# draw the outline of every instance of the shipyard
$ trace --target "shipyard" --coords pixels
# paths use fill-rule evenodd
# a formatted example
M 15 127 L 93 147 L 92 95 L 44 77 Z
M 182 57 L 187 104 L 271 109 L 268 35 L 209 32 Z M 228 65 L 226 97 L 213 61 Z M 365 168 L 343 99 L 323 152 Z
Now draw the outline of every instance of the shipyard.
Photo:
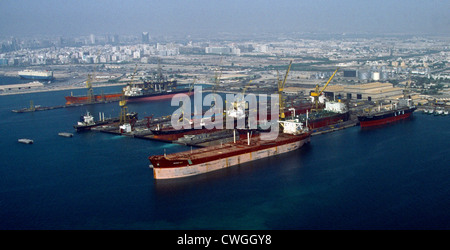
M 150 240 L 166 246 L 271 245 L 297 243 L 309 237 L 295 237 L 284 231 L 309 230 L 450 230 L 449 210 L 450 88 L 450 39 L 448 25 L 448 2 L 392 1 L 388 2 L 345 1 L 205 1 L 40 1 L 22 0 L 1 2 L 0 51 L 0 162 L 1 189 L 0 230 L 152 230 Z M 178 230 L 201 230 L 190 235 Z
M 262 131 L 259 125 L 269 122 L 278 124 L 279 136 L 284 137 L 282 122 L 294 121 L 302 125 L 302 133 L 314 136 L 341 130 L 355 126 L 368 127 L 383 125 L 408 118 L 415 110 L 438 115 L 447 115 L 450 107 L 445 97 L 439 99 L 424 95 L 425 91 L 418 92 L 414 87 L 418 83 L 413 81 L 411 71 L 401 71 L 407 68 L 392 61 L 391 66 L 397 71 L 389 71 L 387 66 L 371 66 L 369 70 L 354 70 L 350 64 L 334 63 L 318 66 L 322 73 L 308 73 L 301 69 L 303 61 L 296 62 L 293 58 L 281 59 L 277 62 L 270 60 L 271 65 L 256 69 L 243 62 L 248 59 L 242 57 L 239 50 L 223 53 L 227 50 L 205 47 L 207 58 L 212 64 L 208 67 L 201 68 L 185 64 L 186 60 L 192 56 L 175 53 L 170 56 L 140 57 L 134 56 L 135 62 L 114 66 L 103 63 L 101 67 L 87 67 L 86 79 L 79 78 L 80 85 L 71 79 L 72 85 L 64 85 L 65 80 L 58 83 L 58 78 L 69 79 L 74 73 L 55 73 L 49 70 L 41 71 L 25 69 L 16 74 L 22 79 L 42 80 L 22 85 L 18 84 L 3 87 L 2 93 L 16 94 L 39 89 L 44 92 L 46 88 L 81 90 L 86 91 L 81 95 L 74 95 L 72 91 L 64 97 L 65 103 L 61 105 L 45 107 L 34 104 L 32 99 L 28 108 L 11 110 L 17 113 L 32 112 L 83 106 L 101 105 L 107 103 L 116 103 L 119 110 L 113 117 L 105 118 L 104 112 L 99 112 L 98 120 L 87 110 L 73 126 L 76 132 L 91 131 L 200 148 L 205 148 L 212 155 L 226 151 L 232 152 L 243 141 L 248 140 L 247 146 L 259 144 L 257 140 Z M 203 122 L 205 113 L 202 95 L 200 101 L 201 105 L 196 107 L 201 113 L 187 113 L 180 117 L 172 118 L 173 114 L 163 114 L 159 117 L 149 113 L 141 117 L 127 106 L 172 99 L 178 94 L 184 95 L 197 103 L 194 89 L 200 86 L 205 88 L 203 92 L 215 95 L 221 100 L 213 100 L 224 103 L 218 94 L 246 97 L 252 95 L 276 95 L 278 101 L 270 104 L 262 114 L 269 114 L 271 118 L 261 117 L 261 110 L 257 110 L 256 127 L 250 128 L 250 102 L 243 100 L 231 102 L 232 109 L 220 110 L 210 121 L 219 119 L 224 121 L 229 117 L 235 121 L 243 119 L 244 126 L 238 129 L 221 126 L 207 129 L 204 125 L 194 128 L 193 124 L 196 116 Z M 239 155 L 238 159 L 225 158 L 225 163 L 215 163 L 203 170 L 199 170 L 191 164 L 176 167 L 182 169 L 190 167 L 197 170 L 182 170 L 192 174 L 181 174 L 173 172 L 174 166 L 169 168 L 174 178 L 192 175 L 193 172 L 203 173 L 235 165 L 245 164 Z M 148 156 L 150 161 L 149 165 L 154 174 L 155 179 L 170 178 L 170 174 L 161 174 L 159 156 Z M 177 129 L 173 128 L 173 119 L 186 120 L 190 123 L 189 128 Z M 95 91 L 108 86 L 116 86 L 122 90 L 113 92 Z M 396 72 L 395 85 L 389 81 L 395 73 Z M 177 154 L 166 156 L 177 161 Z M 277 111 L 276 118 L 269 113 L 273 110 Z M 267 47 L 261 50 L 253 50 L 260 53 L 268 50 Z M 192 158 L 198 152 L 191 149 Z M 277 154 L 269 151 L 267 157 Z M 186 159 L 190 163 L 194 158 Z M 199 61 L 201 56 L 195 55 Z

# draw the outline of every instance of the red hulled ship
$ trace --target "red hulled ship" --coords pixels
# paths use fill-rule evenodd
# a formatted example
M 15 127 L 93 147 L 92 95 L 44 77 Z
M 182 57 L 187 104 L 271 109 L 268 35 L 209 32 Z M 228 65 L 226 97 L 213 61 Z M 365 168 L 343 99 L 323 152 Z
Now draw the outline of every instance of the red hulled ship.
M 95 95 L 93 96 L 93 100 L 92 102 L 105 102 L 120 101 L 122 97 L 122 93 L 115 93 L 111 94 L 107 94 Z M 67 96 L 65 97 L 66 101 L 66 105 L 79 104 L 84 104 L 89 103 L 91 102 L 89 97 L 90 96 L 74 96 L 70 95 L 72 96 Z
M 359 121 L 361 127 L 368 127 L 382 125 L 390 123 L 410 117 L 416 109 L 416 107 L 412 105 L 411 99 L 401 99 L 398 104 L 395 105 L 398 107 L 382 111 L 381 108 L 378 112 L 366 114 L 357 117 Z
M 225 168 L 243 164 L 249 162 L 289 152 L 297 149 L 310 142 L 310 133 L 307 129 L 303 127 L 303 123 L 293 120 L 289 121 L 280 121 L 283 125 L 283 132 L 278 135 L 276 139 L 272 140 L 262 140 L 261 135 L 257 136 L 248 136 L 246 140 L 239 140 L 234 139 L 234 142 L 178 153 L 150 156 L 149 160 L 153 169 L 154 179 L 167 179 L 191 176 L 205 173 Z

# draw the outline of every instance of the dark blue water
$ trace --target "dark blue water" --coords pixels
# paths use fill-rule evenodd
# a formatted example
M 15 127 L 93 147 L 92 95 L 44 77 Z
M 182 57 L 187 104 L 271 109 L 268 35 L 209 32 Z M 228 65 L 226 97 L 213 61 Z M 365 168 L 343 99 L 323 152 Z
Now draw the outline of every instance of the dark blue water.
M 34 80 L 21 79 L 21 78 L 17 76 L 18 77 L 14 77 L 4 76 L 0 75 L 0 85 L 18 84 L 22 84 L 30 82 Z
M 416 113 L 412 119 L 376 129 L 362 130 L 356 127 L 313 137 L 310 144 L 295 152 L 208 174 L 176 180 L 154 181 L 147 157 L 152 154 L 162 154 L 165 148 L 167 153 L 191 149 L 183 146 L 94 132 L 75 133 L 72 126 L 87 109 L 96 116 L 102 111 L 107 116 L 118 116 L 120 111 L 118 103 L 114 103 L 18 114 L 10 110 L 28 106 L 30 101 L 43 106 L 64 104 L 64 98 L 70 91 L 52 92 L 5 96 L 0 96 L 0 229 L 450 229 L 450 117 L 436 117 Z M 150 103 L 129 103 L 129 110 L 138 112 L 140 118 L 153 114 L 157 116 L 172 113 L 176 107 L 170 107 L 170 100 Z M 28 145 L 18 143 L 17 138 L 31 138 L 36 143 Z M 74 138 L 59 137 L 58 132 L 74 132 Z M 74 94 L 85 94 L 86 90 L 73 90 Z M 104 93 L 118 91 L 114 88 L 105 88 Z

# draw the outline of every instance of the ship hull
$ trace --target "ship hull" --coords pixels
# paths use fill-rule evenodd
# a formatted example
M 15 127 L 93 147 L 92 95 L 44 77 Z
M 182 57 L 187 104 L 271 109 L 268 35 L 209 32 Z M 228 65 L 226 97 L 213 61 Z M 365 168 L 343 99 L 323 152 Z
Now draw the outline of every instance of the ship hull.
M 293 151 L 300 148 L 306 143 L 310 143 L 310 134 L 309 133 L 299 136 L 293 136 L 281 142 L 268 143 L 266 146 L 246 146 L 242 144 L 234 147 L 241 147 L 243 149 L 228 153 L 220 151 L 220 149 L 216 149 L 217 153 L 212 149 L 209 149 L 212 155 L 211 157 L 204 157 L 200 159 L 179 159 L 169 160 L 164 157 L 158 156 L 151 156 L 149 158 L 155 179 L 169 179 L 187 177 L 206 173 L 242 164 Z
M 122 96 L 122 93 L 115 93 L 115 94 L 95 95 L 94 96 L 94 102 L 100 102 L 117 101 L 121 100 Z M 66 101 L 66 105 L 77 104 L 84 104 L 89 103 L 89 97 L 87 96 L 67 96 L 65 97 Z
M 20 75 L 18 76 L 22 79 L 31 80 L 51 80 L 54 78 L 51 76 L 42 76 L 26 75 Z
M 146 102 L 150 101 L 163 100 L 170 99 L 176 95 L 177 94 L 186 94 L 189 96 L 193 95 L 194 93 L 193 91 L 189 91 L 188 89 L 184 90 L 180 90 L 172 92 L 154 93 L 152 93 L 147 95 L 139 96 L 128 96 L 126 97 L 128 102 Z
M 75 125 L 74 128 L 77 132 L 86 131 L 90 130 L 95 127 L 99 126 L 104 125 L 115 122 L 118 122 L 118 120 L 116 121 L 108 122 L 104 121 L 106 122 L 96 122 L 95 124 L 87 125 Z
M 385 113 L 377 115 L 367 116 L 358 116 L 358 119 L 361 127 L 368 127 L 384 125 L 408 118 L 409 118 L 416 109 L 416 107 L 412 107 L 412 108 L 403 109 Z
M 41 71 L 27 70 L 23 70 L 25 71 L 20 71 L 19 70 L 18 75 L 21 79 L 38 80 L 53 80 L 53 72 L 51 71 Z
M 342 114 L 337 114 L 321 118 L 308 120 L 308 124 L 309 128 L 314 130 L 315 129 L 321 128 L 327 126 L 333 125 L 338 123 L 348 121 L 349 119 L 349 113 L 347 112 Z

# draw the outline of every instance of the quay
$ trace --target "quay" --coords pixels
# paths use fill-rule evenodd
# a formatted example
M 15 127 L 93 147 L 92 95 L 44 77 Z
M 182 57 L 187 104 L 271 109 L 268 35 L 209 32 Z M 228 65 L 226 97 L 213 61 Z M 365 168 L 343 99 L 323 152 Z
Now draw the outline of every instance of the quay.
M 151 130 L 159 126 L 168 126 L 170 123 L 170 116 L 166 116 L 155 119 L 148 119 L 139 120 L 134 123 L 130 132 L 121 131 L 119 122 L 92 128 L 91 130 L 99 132 L 131 137 L 141 139 L 150 140 L 196 147 L 206 147 L 218 145 L 229 142 L 234 140 L 233 129 L 214 129 L 210 130 L 204 129 L 199 130 L 195 129 L 192 131 L 177 136 L 171 135 L 154 135 Z M 312 130 L 312 136 L 328 133 L 340 130 L 359 125 L 357 120 L 352 119 L 347 121 L 325 126 Z M 241 135 L 236 129 L 236 137 L 238 138 L 247 135 Z
M 32 101 L 30 101 L 30 107 L 26 108 L 10 110 L 15 113 L 25 113 L 39 111 L 44 111 L 57 109 L 75 107 L 89 105 L 100 104 L 112 102 L 112 101 L 92 102 L 92 103 L 72 104 L 61 105 L 53 106 L 48 106 L 44 107 L 39 105 L 34 106 Z

